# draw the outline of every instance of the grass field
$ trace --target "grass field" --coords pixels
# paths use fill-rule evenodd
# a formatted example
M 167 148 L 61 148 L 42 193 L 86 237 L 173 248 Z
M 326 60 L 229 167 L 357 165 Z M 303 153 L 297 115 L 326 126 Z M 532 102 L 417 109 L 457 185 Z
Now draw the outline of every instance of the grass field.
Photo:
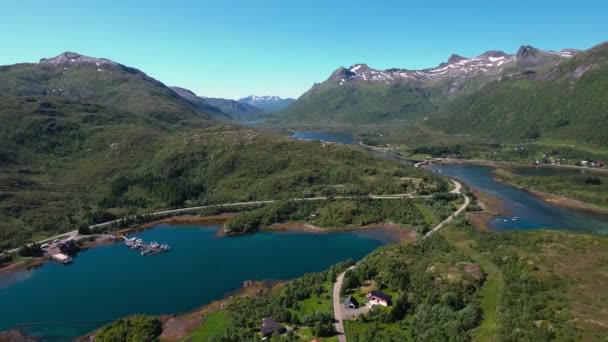
M 185 342 L 190 339 L 193 341 L 206 341 L 213 337 L 217 336 L 232 326 L 232 322 L 230 318 L 226 312 L 222 310 L 213 312 L 206 315 L 202 324 L 195 329 L 188 338 L 184 339 Z

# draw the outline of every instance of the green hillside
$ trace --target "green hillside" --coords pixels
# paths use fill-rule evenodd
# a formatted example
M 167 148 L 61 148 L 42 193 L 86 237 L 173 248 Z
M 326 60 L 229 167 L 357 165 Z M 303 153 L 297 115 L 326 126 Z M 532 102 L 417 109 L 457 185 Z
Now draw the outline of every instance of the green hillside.
M 531 140 L 542 138 L 559 138 L 605 146 L 608 142 L 608 104 L 606 93 L 608 86 L 608 44 L 603 44 L 576 56 L 571 60 L 543 72 L 528 74 L 522 74 L 488 84 L 478 92 L 458 99 L 442 114 L 432 119 L 430 123 L 443 129 L 448 133 L 467 133 L 499 140 L 515 141 L 520 139 Z
M 104 77 L 94 64 L 76 66 L 62 75 L 63 67 L 27 64 L 1 68 L 0 79 L 3 94 L 0 101 L 0 250 L 74 229 L 83 224 L 97 223 L 127 214 L 199 204 L 340 194 L 399 193 L 408 190 L 408 183 L 400 177 L 425 178 L 426 174 L 411 167 L 404 167 L 347 146 L 300 141 L 224 124 L 211 119 L 160 83 L 129 69 L 124 73 L 111 68 Z M 438 181 L 432 177 L 426 177 L 427 185 Z
M 605 277 L 608 239 L 604 237 L 543 230 L 495 233 L 476 231 L 462 220 L 457 220 L 433 237 L 410 244 L 394 244 L 379 248 L 367 256 L 345 275 L 340 299 L 353 296 L 361 305 L 367 301 L 366 294 L 373 290 L 380 290 L 391 296 L 392 305 L 388 307 L 378 306 L 355 318 L 344 321 L 346 337 L 352 341 L 601 341 L 608 329 L 601 323 L 606 317 L 606 289 L 597 285 L 597 279 Z M 336 337 L 333 328 L 332 289 L 338 275 L 353 263 L 341 263 L 323 272 L 304 275 L 264 296 L 230 296 L 217 311 L 206 314 L 200 324 L 185 339 L 217 341 L 252 340 L 259 337 L 258 323 L 265 317 L 273 317 L 284 325 L 296 328 L 282 339 L 297 341 L 310 341 L 315 338 L 333 341 Z
M 312 123 L 317 122 L 358 124 L 397 121 L 418 118 L 422 115 L 436 111 L 436 107 L 429 102 L 428 95 L 424 90 L 417 89 L 404 84 L 386 84 L 382 82 L 358 82 L 354 84 L 346 84 L 342 86 L 335 82 L 328 81 L 316 85 L 303 95 L 282 114 L 282 118 L 286 121 Z

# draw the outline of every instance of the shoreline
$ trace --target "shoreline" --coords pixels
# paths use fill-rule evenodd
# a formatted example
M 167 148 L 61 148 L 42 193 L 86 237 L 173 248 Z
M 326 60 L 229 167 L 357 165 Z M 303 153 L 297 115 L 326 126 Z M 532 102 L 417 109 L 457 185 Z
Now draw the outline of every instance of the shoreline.
M 554 194 L 530 188 L 526 188 L 521 186 L 504 180 L 494 176 L 494 181 L 508 185 L 529 193 L 538 198 L 554 205 L 560 207 L 602 215 L 608 215 L 608 209 L 564 196 Z
M 227 301 L 233 298 L 248 297 L 252 298 L 264 296 L 274 293 L 285 285 L 287 281 L 281 280 L 276 281 L 268 280 L 247 280 L 238 288 L 224 294 L 220 299 L 214 300 L 204 305 L 197 307 L 185 312 L 174 314 L 149 315 L 160 320 L 162 325 L 162 332 L 158 339 L 165 341 L 176 341 L 184 338 L 198 327 L 203 321 L 208 314 L 215 312 L 223 308 Z M 101 327 L 82 336 L 76 338 L 74 341 L 79 342 L 93 342 L 95 335 Z
M 238 215 L 240 213 L 222 213 L 224 214 L 206 216 L 196 215 L 181 215 L 152 221 L 138 226 L 121 229 L 110 235 L 101 237 L 93 235 L 89 237 L 97 237 L 92 241 L 84 241 L 80 247 L 79 253 L 99 246 L 119 243 L 120 239 L 109 239 L 109 236 L 122 237 L 149 229 L 151 229 L 160 224 L 187 225 L 196 224 L 215 224 L 220 226 L 216 233 L 215 237 L 227 237 L 251 233 L 226 234 L 221 226 L 229 219 Z M 383 222 L 365 225 L 354 225 L 331 228 L 322 228 L 302 222 L 288 222 L 284 223 L 276 223 L 259 229 L 258 231 L 279 232 L 283 231 L 302 232 L 314 234 L 327 234 L 352 231 L 364 231 L 376 229 L 384 230 L 390 235 L 390 239 L 400 243 L 416 241 L 417 237 L 416 232 L 412 229 L 408 227 L 388 222 Z M 43 256 L 8 264 L 0 269 L 0 275 L 8 274 L 35 269 L 41 267 L 47 262 L 54 261 L 48 256 Z M 88 236 L 85 235 L 78 238 L 86 240 Z
M 505 208 L 503 202 L 499 199 L 491 196 L 475 188 L 469 188 L 470 191 L 476 199 L 477 203 L 482 210 L 480 211 L 472 211 L 466 213 L 466 218 L 473 227 L 480 230 L 489 231 L 495 231 L 487 226 L 487 223 L 491 221 L 493 217 L 506 214 L 511 211 Z
M 400 243 L 417 241 L 417 233 L 412 229 L 403 225 L 389 222 L 382 222 L 364 225 L 353 225 L 330 228 L 323 228 L 306 223 L 300 222 L 287 222 L 285 223 L 276 223 L 266 227 L 261 228 L 260 231 L 281 232 L 281 231 L 302 232 L 317 234 L 328 234 L 342 232 L 359 231 L 383 230 L 391 235 L 391 239 Z
M 488 166 L 497 167 L 501 166 L 504 167 L 515 167 L 538 168 L 543 168 L 566 169 L 600 173 L 608 173 L 608 168 L 594 168 L 581 166 L 571 165 L 544 164 L 534 165 L 524 164 L 516 162 L 496 161 L 485 160 L 479 159 L 437 159 L 429 162 L 439 165 L 444 164 L 444 165 L 459 164 L 468 164 Z
M 500 183 L 508 185 L 529 193 L 538 198 L 555 206 L 602 215 L 608 215 L 608 209 L 578 200 L 525 187 L 494 177 L 494 180 Z M 549 165 L 545 164 L 537 165 L 529 165 L 507 162 L 502 162 L 479 160 L 451 159 L 442 159 L 430 162 L 439 165 L 451 165 L 466 164 L 488 166 L 493 167 L 497 169 L 501 167 L 517 167 L 540 168 L 547 168 L 562 169 L 577 170 L 600 173 L 608 173 L 608 169 L 597 169 L 585 167 L 569 165 Z

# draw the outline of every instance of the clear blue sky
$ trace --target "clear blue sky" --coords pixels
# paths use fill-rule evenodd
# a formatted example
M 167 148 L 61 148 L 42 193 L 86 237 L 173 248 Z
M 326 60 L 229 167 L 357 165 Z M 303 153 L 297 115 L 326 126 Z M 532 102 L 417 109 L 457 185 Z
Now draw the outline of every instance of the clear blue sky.
M 64 51 L 73 51 L 97 57 L 104 57 L 140 69 L 168 85 L 178 85 L 191 89 L 200 95 L 235 98 L 253 94 L 298 97 L 315 82 L 323 81 L 338 67 L 364 62 L 375 68 L 401 67 L 414 69 L 434 66 L 448 58 L 451 53 L 474 56 L 490 49 L 499 49 L 511 53 L 524 43 L 541 48 L 557 50 L 567 47 L 584 49 L 608 40 L 608 1 L 563 0 L 491 1 L 354 1 L 290 1 L 286 0 L 248 1 L 124 1 L 120 6 L 104 1 L 63 1 L 3 0 L 0 9 L 0 65 L 22 62 L 36 62 L 43 57 L 52 57 Z

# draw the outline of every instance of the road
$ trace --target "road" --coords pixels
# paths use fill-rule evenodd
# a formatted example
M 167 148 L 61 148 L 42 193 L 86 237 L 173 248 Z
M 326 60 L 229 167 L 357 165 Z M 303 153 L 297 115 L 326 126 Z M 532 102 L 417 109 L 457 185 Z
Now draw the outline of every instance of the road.
M 349 270 L 353 269 L 354 267 L 353 265 L 344 272 L 339 275 L 338 276 L 334 285 L 332 297 L 334 312 L 335 323 L 334 324 L 336 330 L 338 334 L 338 342 L 347 342 L 343 323 L 344 314 L 343 313 L 343 307 L 340 298 L 340 294 L 344 278 L 345 273 Z
M 455 212 L 443 221 L 437 225 L 431 230 L 425 234 L 424 239 L 428 238 L 438 231 L 446 225 L 448 224 L 463 211 L 467 208 L 470 203 L 470 199 L 468 196 L 464 196 L 465 201 L 464 202 Z
M 278 202 L 282 200 L 263 200 L 259 201 L 239 202 L 190 207 L 159 211 L 158 212 L 148 213 L 148 215 L 157 216 L 184 213 L 205 209 L 221 207 L 247 206 L 251 205 L 269 204 Z M 374 199 L 389 200 L 425 198 L 429 198 L 432 196 L 426 195 L 416 195 L 414 191 L 409 193 L 378 195 L 369 195 L 368 198 Z M 77 229 L 51 237 L 36 242 L 39 244 L 47 243 L 56 239 L 76 239 L 79 237 Z M 366 196 L 336 196 L 332 197 L 322 197 L 302 198 L 288 199 L 292 201 L 316 201 L 332 199 L 348 199 L 363 198 Z M 108 227 L 115 223 L 121 222 L 123 218 L 89 226 L 90 229 Z M 4 253 L 16 253 L 20 248 L 14 248 Z
M 340 293 L 342 286 L 345 273 L 349 270 L 354 268 L 356 266 L 353 266 L 338 276 L 334 285 L 332 298 L 334 311 L 335 327 L 338 334 L 338 342 L 347 342 L 347 340 L 344 328 L 343 322 L 346 317 L 343 306 L 340 300 Z M 464 196 L 464 203 L 453 213 L 447 218 L 436 226 L 423 237 L 424 239 L 428 238 L 445 226 L 466 209 L 470 203 L 470 199 L 468 196 Z M 461 191 L 462 189 L 462 184 L 453 179 L 451 180 L 454 185 L 454 189 L 449 192 L 462 195 Z

